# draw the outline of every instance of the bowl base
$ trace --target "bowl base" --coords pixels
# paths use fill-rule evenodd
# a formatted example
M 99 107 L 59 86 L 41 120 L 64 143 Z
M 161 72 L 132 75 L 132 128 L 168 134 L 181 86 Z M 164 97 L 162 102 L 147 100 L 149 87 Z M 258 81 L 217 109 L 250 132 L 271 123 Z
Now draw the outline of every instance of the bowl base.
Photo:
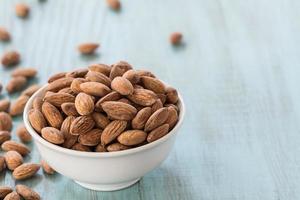
M 128 187 L 134 184 L 140 180 L 140 178 L 137 179 L 121 183 L 115 184 L 94 184 L 86 183 L 78 181 L 75 181 L 75 182 L 83 187 L 91 190 L 102 191 L 111 191 L 120 190 Z

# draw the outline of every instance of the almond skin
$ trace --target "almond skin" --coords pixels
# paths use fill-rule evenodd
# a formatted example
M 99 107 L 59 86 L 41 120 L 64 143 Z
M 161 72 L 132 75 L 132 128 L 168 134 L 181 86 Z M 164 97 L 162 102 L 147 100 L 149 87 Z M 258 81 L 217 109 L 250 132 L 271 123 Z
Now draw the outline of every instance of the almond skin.
M 5 158 L 6 165 L 8 169 L 13 171 L 16 168 L 22 164 L 23 164 L 23 159 L 21 155 L 21 154 L 16 151 L 10 151 L 6 152 L 4 156 Z
M 110 117 L 114 119 L 121 120 L 132 120 L 135 116 L 137 112 L 137 109 L 134 107 L 126 103 L 120 102 L 111 101 L 107 101 L 101 104 L 101 105 L 103 109 L 107 114 Z
M 47 102 L 44 102 L 42 106 L 42 112 L 45 118 L 50 125 L 55 128 L 60 129 L 62 122 L 63 122 L 63 118 L 60 112 L 56 107 L 51 104 Z
M 11 39 L 10 34 L 5 28 L 1 27 L 0 28 L 0 41 L 9 41 Z
M 140 76 L 137 72 L 137 71 L 131 69 L 124 73 L 122 77 L 127 79 L 128 80 L 133 84 L 135 84 L 139 83 L 140 79 Z
M 131 148 L 127 146 L 119 143 L 115 143 L 111 144 L 107 146 L 107 150 L 110 152 L 119 151 L 130 149 Z
M 73 90 L 69 87 L 65 87 L 67 88 L 64 88 L 58 91 L 58 93 L 65 93 L 69 94 L 73 96 L 76 96 L 77 93 L 73 92 Z
M 120 61 L 116 63 L 112 66 L 111 71 L 109 76 L 112 81 L 115 77 L 119 76 L 122 76 L 125 72 L 133 68 L 132 67 L 132 66 L 128 63 L 124 61 Z
M 3 156 L 0 156 L 0 173 L 5 170 L 6 166 L 5 159 Z M 0 195 L 1 195 L 1 194 L 0 193 Z
M 93 126 L 94 128 L 95 123 L 92 117 L 90 116 L 79 116 L 81 117 L 77 117 L 72 123 L 70 129 L 70 133 L 73 135 L 79 135 L 84 134 L 91 130 L 92 130 Z
M 144 129 L 144 127 L 146 123 L 150 116 L 151 116 L 152 112 L 150 107 L 146 107 L 142 109 L 136 114 L 136 115 L 133 119 L 131 123 L 133 129 Z
M 127 122 L 126 121 L 116 120 L 114 121 L 113 121 L 108 125 L 106 127 L 103 131 L 101 137 L 101 143 L 104 145 L 108 144 L 114 140 L 125 130 L 127 126 Z
M 64 77 L 66 78 L 61 78 L 54 81 L 48 84 L 50 85 L 47 86 L 47 90 L 49 91 L 56 92 L 64 88 L 69 87 L 74 79 L 75 78 L 69 77 Z
M 137 130 L 129 130 L 120 134 L 117 139 L 121 144 L 129 146 L 136 145 L 140 144 L 145 141 L 147 137 L 147 133 L 143 132 L 145 131 Z
M 33 101 L 33 107 L 32 105 L 33 109 L 38 109 L 36 110 L 42 111 L 43 98 L 41 97 L 36 97 Z
M 101 140 L 101 136 L 102 132 L 100 129 L 94 129 L 90 131 L 89 131 L 86 133 L 79 136 L 78 141 L 81 144 L 87 146 L 95 146 L 99 144 Z
M 86 80 L 93 82 L 98 82 L 103 84 L 109 87 L 110 87 L 111 83 L 111 82 L 110 78 L 103 74 L 99 72 L 97 72 L 91 71 L 87 73 L 86 76 Z
M 12 127 L 12 119 L 10 115 L 5 112 L 0 112 L 0 131 L 11 131 Z
M 18 52 L 14 51 L 10 51 L 5 53 L 4 54 L 2 57 L 1 62 L 4 67 L 9 67 L 17 65 L 20 61 L 20 54 Z
M 155 78 L 155 76 L 152 72 L 145 70 L 136 70 L 136 74 L 137 72 L 142 78 L 142 76 L 146 76 Z
M 37 72 L 37 70 L 33 68 L 18 68 L 14 70 L 11 75 L 14 77 L 21 76 L 28 78 L 31 78 L 36 76 Z
M 125 78 L 121 77 L 117 77 L 115 78 L 114 78 L 111 84 L 111 88 L 116 91 L 122 95 L 127 95 L 132 94 L 134 89 L 133 86 L 130 81 Z
M 55 74 L 51 76 L 48 80 L 48 83 L 54 82 L 54 81 L 62 78 L 66 78 L 65 77 L 67 73 L 65 72 L 62 72 Z
M 41 165 L 43 169 L 44 172 L 48 174 L 52 174 L 51 175 L 55 173 L 55 171 L 46 161 L 42 160 L 41 161 Z
M 10 101 L 7 99 L 2 99 L 4 100 L 0 100 L 0 112 L 7 112 L 10 106 Z
M 153 113 L 159 109 L 163 107 L 163 105 L 160 99 L 157 99 L 155 103 L 152 105 L 151 109 L 152 113 Z
M 158 98 L 156 94 L 150 90 L 144 89 L 134 89 L 134 90 L 133 94 L 129 95 L 128 96 L 129 99 L 135 103 L 139 105 L 146 106 L 150 106 L 154 104 L 157 98 Z
M 171 87 L 168 87 L 166 90 L 167 102 L 172 104 L 176 104 L 178 102 L 178 98 L 179 99 L 177 90 Z
M 39 169 L 40 169 L 40 165 L 39 164 L 29 163 L 25 163 L 19 166 L 14 170 L 12 174 L 14 178 L 14 179 L 19 180 L 23 180 L 31 177 L 36 174 Z
M 66 77 L 72 77 L 74 78 L 83 77 L 88 73 L 88 69 L 84 68 L 79 68 L 81 69 L 77 69 L 73 71 L 66 74 Z
M 55 128 L 51 127 L 46 127 L 42 129 L 41 134 L 44 139 L 51 143 L 56 144 L 60 144 L 64 143 L 64 136 L 61 132 L 61 131 Z
M 18 3 L 17 5 L 16 3 L 15 9 L 16 15 L 21 18 L 26 18 L 28 16 L 30 9 L 28 5 L 23 3 Z
M 93 118 L 95 122 L 97 127 L 103 129 L 110 123 L 110 120 L 104 115 L 100 113 L 94 112 L 92 115 Z
M 73 92 L 77 94 L 83 91 L 81 89 L 80 86 L 81 84 L 87 82 L 87 80 L 83 78 L 77 78 L 73 80 L 71 85 L 70 87 Z
M 164 93 L 165 91 L 165 86 L 161 81 L 156 78 L 154 78 L 146 76 L 142 76 L 141 78 L 141 82 L 143 83 L 144 88 L 148 89 L 156 93 Z
M 80 44 L 78 47 L 79 52 L 82 54 L 93 54 L 99 46 L 99 44 L 95 43 L 83 43 L 84 44 Z
M 64 136 L 65 140 L 63 144 L 61 145 L 66 148 L 71 148 L 77 141 L 78 140 L 78 136 L 77 135 L 73 135 L 70 133 L 70 129 L 71 125 L 76 118 L 73 116 L 68 116 L 64 121 L 61 127 L 61 131 Z
M 26 187 L 28 186 L 18 184 L 17 186 L 16 184 L 16 192 L 26 200 L 40 200 L 41 198 L 39 194 L 31 189 L 32 188 Z
M 37 85 L 35 84 L 30 86 L 22 92 L 21 95 L 25 95 L 30 97 L 31 96 L 42 87 L 38 86 L 40 85 Z
M 116 101 L 120 99 L 121 99 L 122 96 L 117 92 L 115 91 L 113 91 L 111 92 L 98 100 L 95 105 L 95 109 L 98 111 L 103 111 L 101 104 L 107 101 Z
M 85 82 L 87 83 L 82 83 L 80 86 L 81 90 L 86 93 L 93 96 L 102 97 L 108 94 L 111 90 L 110 88 L 105 85 L 101 83 L 95 82 Z
M 22 76 L 17 76 L 19 77 L 14 77 L 10 80 L 6 86 L 6 88 L 7 92 L 11 94 L 12 93 L 16 92 L 24 88 L 24 87 L 27 83 L 27 79 L 26 78 Z
M 164 107 L 165 108 L 162 108 L 153 113 L 147 121 L 145 125 L 145 129 L 143 129 L 147 132 L 152 130 L 163 124 L 164 124 L 168 117 L 168 108 Z
M 29 99 L 29 96 L 23 95 L 21 95 L 16 101 L 11 104 L 10 108 L 10 112 L 9 112 L 11 116 L 17 116 L 22 114 L 24 110 L 24 108 L 26 104 Z
M 105 64 L 93 64 L 88 67 L 88 68 L 90 71 L 97 72 L 101 73 L 107 76 L 109 76 L 111 69 L 111 67 Z
M 16 131 L 16 134 L 22 142 L 27 143 L 32 141 L 32 137 L 28 131 L 27 130 L 26 128 L 23 124 L 19 126 Z
M 5 143 L 3 142 L 7 141 L 11 139 L 11 135 L 10 132 L 6 131 L 0 131 L 0 144 Z
M 2 200 L 20 200 L 21 199 L 19 195 L 15 192 L 14 191 L 10 193 L 6 195 L 6 197 Z
M 9 193 L 13 192 L 12 188 L 5 186 L 0 186 L 0 199 L 4 199 Z
M 52 93 L 50 94 L 46 96 L 45 95 L 44 101 L 46 101 L 57 107 L 59 107 L 64 103 L 71 102 L 72 104 L 75 100 L 75 97 L 74 96 L 67 93 Z
M 41 133 L 41 131 L 45 126 L 46 128 L 47 124 L 46 119 L 45 119 L 43 114 L 39 110 L 35 109 L 31 109 L 28 114 L 28 119 L 30 123 L 34 130 L 38 132 L 39 133 Z
M 164 136 L 168 133 L 169 129 L 169 125 L 167 124 L 163 124 L 165 125 L 162 125 L 156 128 L 149 133 L 147 137 L 147 140 L 149 143 L 154 141 Z
M 22 156 L 26 156 L 29 152 L 30 154 L 30 149 L 26 146 L 23 144 L 10 140 L 5 142 L 1 145 L 2 150 L 7 151 L 16 151 L 22 155 Z
M 177 110 L 173 107 L 169 106 L 171 107 L 168 107 L 168 117 L 166 121 L 164 122 L 169 125 L 169 130 L 171 130 L 176 124 L 178 120 L 178 115 Z
M 75 104 L 76 103 L 63 103 L 61 106 L 62 110 L 66 115 L 71 116 L 79 116 L 79 114 L 76 109 Z
M 84 93 L 79 93 L 76 97 L 75 101 L 75 105 L 77 112 L 81 115 L 88 115 L 92 113 L 94 109 L 94 102 L 92 96 L 89 95 Z

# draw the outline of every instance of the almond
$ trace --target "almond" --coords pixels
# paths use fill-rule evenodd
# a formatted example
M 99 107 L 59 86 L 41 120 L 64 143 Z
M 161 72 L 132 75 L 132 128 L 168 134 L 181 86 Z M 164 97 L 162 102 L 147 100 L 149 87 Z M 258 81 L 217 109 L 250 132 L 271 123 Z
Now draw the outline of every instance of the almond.
M 103 109 L 107 114 L 110 117 L 114 119 L 121 120 L 132 120 L 135 116 L 137 112 L 137 109 L 134 107 L 126 103 L 120 102 L 111 101 L 107 101 L 101 104 L 101 105 Z
M 119 61 L 121 62 L 116 63 L 112 66 L 111 71 L 109 77 L 112 81 L 115 77 L 119 76 L 122 76 L 125 72 L 133 68 L 132 67 L 129 63 L 128 63 L 124 61 Z
M 106 148 L 101 144 L 98 144 L 95 149 L 95 152 L 107 152 Z
M 101 143 L 104 145 L 108 144 L 114 140 L 125 130 L 127 126 L 127 122 L 126 121 L 116 120 L 114 121 L 113 121 L 108 125 L 106 127 L 103 131 L 101 137 Z
M 16 101 L 11 104 L 10 108 L 10 112 L 9 112 L 11 116 L 17 116 L 22 114 L 24 110 L 26 104 L 29 99 L 29 96 L 24 95 L 20 95 L 22 96 L 18 97 Z
M 161 81 L 156 78 L 154 78 L 146 76 L 142 76 L 141 79 L 142 84 L 143 82 L 144 88 L 145 88 L 150 90 L 156 93 L 164 93 L 165 91 L 165 86 Z
M 153 104 L 151 108 L 152 112 L 153 113 L 159 109 L 163 107 L 163 105 L 160 99 L 157 99 L 155 103 Z
M 177 106 L 173 104 L 166 104 L 163 106 L 168 107 L 173 107 L 177 112 L 178 114 L 179 110 L 178 106 Z
M 71 95 L 76 96 L 77 92 L 76 94 L 70 87 L 65 87 L 67 88 L 64 88 L 58 91 L 58 93 L 66 93 Z
M 120 134 L 117 139 L 121 144 L 129 146 L 136 145 L 137 145 L 145 141 L 147 137 L 147 133 L 143 132 L 145 131 L 137 130 L 129 130 Z
M 42 112 L 47 121 L 51 126 L 55 128 L 60 129 L 61 125 L 63 121 L 63 118 L 60 112 L 56 107 L 51 104 L 47 102 L 44 102 L 42 106 Z
M 55 171 L 46 161 L 42 160 L 41 161 L 41 165 L 43 169 L 44 172 L 48 174 L 52 174 L 51 175 L 55 173 Z
M 133 94 L 129 95 L 128 96 L 129 99 L 135 103 L 139 105 L 146 106 L 150 106 L 154 104 L 158 97 L 157 97 L 155 93 L 150 90 L 144 89 L 134 89 L 134 90 Z
M 134 85 L 134 89 L 144 89 L 144 87 L 140 85 L 136 84 Z
M 75 104 L 76 103 L 63 103 L 61 106 L 62 110 L 66 115 L 71 116 L 79 116 L 79 114 L 76 109 Z
M 28 154 L 29 152 L 30 154 L 30 149 L 26 146 L 23 144 L 10 140 L 5 142 L 1 145 L 2 150 L 7 151 L 16 151 L 22 155 L 24 156 Z
M 8 93 L 13 93 L 20 90 L 24 88 L 24 87 L 27 83 L 27 79 L 26 78 L 22 76 L 17 76 L 19 77 L 14 77 L 10 80 L 6 86 L 6 89 Z
M 9 151 L 5 153 L 4 158 L 5 156 L 5 161 L 8 169 L 13 171 L 16 168 L 22 164 L 23 164 L 23 159 L 21 155 L 21 154 L 16 151 Z
M 92 113 L 94 109 L 94 103 L 93 99 L 90 95 L 83 93 L 79 93 L 76 97 L 75 101 L 75 105 L 77 112 L 81 115 L 88 115 Z
M 32 105 L 33 108 L 38 110 L 41 111 L 42 111 L 43 98 L 41 97 L 36 97 L 33 101 L 33 107 Z
M 110 120 L 104 115 L 100 113 L 94 112 L 92 115 L 93 118 L 95 122 L 97 127 L 103 129 L 110 123 Z
M 143 129 L 147 132 L 152 130 L 163 124 L 164 124 L 168 117 L 168 108 L 164 108 L 166 107 L 162 108 L 153 113 L 147 121 L 145 125 L 145 129 Z
M 92 64 L 94 65 L 90 65 L 88 68 L 90 71 L 99 72 L 107 76 L 109 76 L 111 69 L 111 67 L 107 65 L 103 64 Z
M 28 119 L 30 123 L 34 130 L 38 132 L 39 133 L 41 133 L 41 131 L 45 126 L 46 128 L 47 124 L 46 119 L 45 119 L 43 114 L 39 110 L 35 109 L 31 109 L 28 113 Z
M 171 87 L 168 87 L 166 90 L 167 102 L 172 104 L 176 104 L 178 101 L 178 97 L 179 99 L 178 95 L 177 90 Z
M 81 78 L 77 78 L 73 80 L 71 85 L 70 87 L 74 93 L 78 94 L 78 93 L 82 92 L 81 88 L 80 87 L 81 84 L 89 81 L 85 80 L 87 79 Z
M 21 125 L 17 128 L 16 133 L 19 138 L 22 142 L 27 143 L 31 141 L 32 141 L 32 137 L 28 131 L 27 130 L 26 128 L 23 124 Z
M 25 163 L 19 166 L 14 170 L 12 174 L 14 178 L 14 179 L 19 180 L 23 180 L 31 177 L 36 174 L 39 169 L 40 169 L 40 165 L 39 164 L 29 163 Z
M 106 0 L 106 1 L 108 5 L 112 10 L 117 10 L 115 11 L 120 10 L 121 4 L 119 0 Z
M 7 112 L 10 106 L 10 101 L 7 99 L 2 99 L 4 100 L 0 100 L 0 112 Z
M 1 27 L 0 28 L 0 40 L 3 41 L 9 41 L 11 37 L 10 38 L 10 34 L 5 28 Z
M 15 192 L 14 191 L 10 193 L 6 195 L 6 197 L 2 200 L 20 200 L 20 196 Z
M 71 103 L 75 101 L 75 97 L 74 96 L 67 93 L 52 93 L 50 94 L 46 96 L 45 95 L 44 101 L 46 101 L 57 107 L 59 107 L 64 103 L 71 102 Z
M 12 73 L 13 78 L 14 77 L 21 76 L 28 78 L 31 78 L 36 76 L 37 72 L 37 70 L 33 68 L 19 68 L 15 69 Z
M 69 87 L 74 79 L 75 78 L 69 77 L 64 77 L 66 78 L 62 78 L 55 80 L 48 85 L 47 88 L 48 91 L 56 92 L 64 88 Z
M 143 77 L 142 76 L 152 77 L 155 78 L 155 76 L 152 72 L 145 70 L 136 70 L 136 72 L 139 76 Z
M 84 134 L 91 130 L 92 130 L 93 126 L 94 128 L 95 123 L 92 117 L 90 116 L 79 116 L 81 117 L 77 117 L 72 123 L 70 129 L 70 133 L 73 135 L 79 135 Z
M 133 86 L 130 81 L 125 78 L 121 77 L 117 77 L 115 78 L 114 78 L 111 84 L 111 88 L 118 92 L 122 95 L 128 95 L 132 94 L 134 89 Z
M 167 98 L 165 94 L 156 94 L 161 101 L 163 105 L 164 103 L 165 105 L 166 99 Z
M 132 123 L 131 124 L 133 129 L 144 129 L 144 127 L 146 123 L 150 116 L 151 116 L 152 112 L 150 107 L 146 107 L 142 109 L 137 113 L 137 114 L 132 121 Z
M 168 117 L 166 121 L 164 122 L 169 125 L 169 130 L 171 130 L 176 124 L 178 120 L 178 115 L 177 110 L 173 107 L 169 106 L 171 107 L 168 107 Z
M 61 131 L 64 136 L 65 140 L 63 144 L 61 145 L 66 148 L 70 148 L 77 142 L 78 136 L 74 135 L 73 136 L 70 132 L 70 128 L 72 123 L 75 119 L 75 117 L 73 116 L 68 116 L 64 121 L 61 127 Z
M 26 200 L 40 200 L 41 198 L 39 194 L 31 189 L 32 188 L 26 187 L 28 186 L 18 184 L 17 186 L 16 184 L 16 192 Z
M 5 159 L 3 156 L 0 156 L 0 173 L 5 170 L 6 166 Z M 0 193 L 0 195 L 1 195 L 1 194 Z
M 66 78 L 65 77 L 67 73 L 65 72 L 62 72 L 55 74 L 51 76 L 48 80 L 48 83 L 54 82 L 54 81 L 62 78 Z
M 8 67 L 10 67 L 16 65 L 20 62 L 20 54 L 18 52 L 14 51 L 10 51 L 3 54 L 5 55 L 2 56 L 2 60 L 1 61 L 3 66 Z
M 0 186 L 0 199 L 4 199 L 9 193 L 13 192 L 12 188 L 5 186 Z
M 95 43 L 82 43 L 84 44 L 80 44 L 78 47 L 79 52 L 83 54 L 93 54 L 95 51 L 99 46 L 99 44 Z
M 4 112 L 0 112 L 0 131 L 11 131 L 12 127 L 12 119 L 9 114 L 8 114 Z
M 109 79 L 106 75 L 105 75 L 99 72 L 98 72 L 91 71 L 87 73 L 86 76 L 86 80 L 93 82 L 98 82 L 103 84 L 109 87 L 110 87 L 111 83 L 110 77 Z
M 119 143 L 112 143 L 114 144 L 109 144 L 111 145 L 107 146 L 107 150 L 110 152 L 119 151 L 130 149 L 131 148 L 127 146 Z
M 151 131 L 148 135 L 147 140 L 149 143 L 154 141 L 164 136 L 168 133 L 169 129 L 169 125 L 167 124 L 163 124 L 165 125 L 162 125 L 158 127 Z
M 15 7 L 15 11 L 17 16 L 23 18 L 27 17 L 29 13 L 30 9 L 28 5 L 23 3 L 18 3 Z
M 86 93 L 90 95 L 101 97 L 102 97 L 108 94 L 111 90 L 110 88 L 105 85 L 101 83 L 95 82 L 85 82 L 87 83 L 82 83 L 80 86 L 81 90 Z
M 91 129 L 93 130 L 89 131 L 86 133 L 79 136 L 78 141 L 81 144 L 87 146 L 95 146 L 99 144 L 101 140 L 101 135 L 102 131 L 99 129 Z
M 87 152 L 91 152 L 91 151 L 90 147 L 82 145 L 83 144 L 77 143 L 73 145 L 72 148 L 74 150 Z
M 3 142 L 7 141 L 11 139 L 11 135 L 10 132 L 6 131 L 0 131 L 0 144 L 5 143 Z
M 88 73 L 88 69 L 84 68 L 80 68 L 82 69 L 77 69 L 73 71 L 66 74 L 66 77 L 72 77 L 74 78 L 83 77 Z
M 42 129 L 41 134 L 44 139 L 51 143 L 56 144 L 60 144 L 64 143 L 64 136 L 61 132 L 61 131 L 55 128 L 51 127 L 46 127 Z
M 175 32 L 171 34 L 170 37 L 170 41 L 172 45 L 176 45 L 180 44 L 183 36 L 182 35 L 180 32 Z
M 99 99 L 95 105 L 95 109 L 98 111 L 103 111 L 101 104 L 107 101 L 116 101 L 120 99 L 121 99 L 122 96 L 117 92 L 115 91 L 113 91 L 103 97 Z
M 135 84 L 139 83 L 140 79 L 140 76 L 137 72 L 137 71 L 131 69 L 124 73 L 122 77 L 126 78 L 128 80 L 133 84 Z
M 30 86 L 22 92 L 21 95 L 25 95 L 30 97 L 31 96 L 42 87 L 38 86 L 40 85 L 37 85 L 35 84 Z

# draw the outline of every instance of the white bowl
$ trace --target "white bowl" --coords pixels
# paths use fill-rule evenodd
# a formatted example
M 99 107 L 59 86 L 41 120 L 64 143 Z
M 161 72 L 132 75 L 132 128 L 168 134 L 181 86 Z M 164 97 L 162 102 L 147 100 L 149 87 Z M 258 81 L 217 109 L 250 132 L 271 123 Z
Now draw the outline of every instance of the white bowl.
M 116 152 L 106 152 L 102 153 L 94 152 L 84 152 L 67 149 L 48 142 L 41 137 L 31 126 L 28 120 L 28 112 L 32 107 L 33 99 L 39 96 L 44 96 L 46 86 L 38 91 L 30 98 L 25 107 L 24 112 L 24 122 L 27 129 L 34 139 L 34 141 L 43 159 L 51 165 L 51 167 L 61 174 L 72 179 L 77 183 L 82 186 L 89 189 L 103 191 L 111 191 L 125 188 L 135 183 L 144 175 L 159 166 L 168 156 L 174 144 L 177 132 L 182 123 L 184 117 L 185 109 L 183 101 L 179 94 L 179 110 L 180 108 L 179 120 L 176 126 L 165 136 L 153 142 L 143 146 L 127 150 Z

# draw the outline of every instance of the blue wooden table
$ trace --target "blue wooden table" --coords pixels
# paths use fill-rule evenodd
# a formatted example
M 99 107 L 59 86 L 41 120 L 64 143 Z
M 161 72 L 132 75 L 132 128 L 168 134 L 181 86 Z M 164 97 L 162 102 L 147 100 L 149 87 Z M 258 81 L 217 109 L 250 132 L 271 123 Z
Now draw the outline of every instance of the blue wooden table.
M 0 44 L 1 55 L 5 50 L 14 49 L 20 51 L 22 58 L 21 66 L 33 66 L 39 70 L 37 82 L 44 84 L 50 74 L 88 65 L 95 62 L 112 63 L 124 59 L 138 68 L 144 68 L 152 71 L 163 80 L 178 88 L 185 100 L 187 111 L 185 122 L 177 138 L 176 145 L 168 159 L 158 168 L 148 174 L 132 187 L 117 192 L 95 192 L 83 188 L 61 175 L 47 176 L 40 172 L 35 178 L 20 182 L 31 186 L 47 200 L 66 199 L 136 199 L 189 200 L 193 199 L 230 200 L 234 199 L 257 200 L 287 200 L 300 199 L 300 129 L 299 125 L 300 105 L 300 39 L 300 2 L 291 0 L 254 0 L 250 1 L 228 0 L 175 0 L 156 1 L 152 0 L 122 0 L 122 8 L 120 12 L 114 12 L 107 8 L 104 0 L 54 0 L 42 1 L 34 0 L 26 1 L 31 7 L 30 17 L 24 20 L 17 18 L 14 13 L 15 0 L 0 0 L 0 26 L 6 27 L 12 34 L 13 39 L 10 43 Z M 75 48 L 80 42 L 101 42 L 101 47 L 95 56 L 80 56 Z M 169 33 L 180 30 L 184 35 L 184 44 L 174 49 L 168 42 Z M 0 185 L 16 185 L 9 172 L 0 176 Z M 0 68 L 0 81 L 5 84 L 8 82 L 11 71 Z M 32 143 L 33 152 L 27 160 L 39 162 L 39 155 Z M 21 117 L 14 120 L 15 125 L 21 122 Z M 5 92 L 0 98 L 8 96 Z M 13 100 L 18 95 L 12 95 Z

